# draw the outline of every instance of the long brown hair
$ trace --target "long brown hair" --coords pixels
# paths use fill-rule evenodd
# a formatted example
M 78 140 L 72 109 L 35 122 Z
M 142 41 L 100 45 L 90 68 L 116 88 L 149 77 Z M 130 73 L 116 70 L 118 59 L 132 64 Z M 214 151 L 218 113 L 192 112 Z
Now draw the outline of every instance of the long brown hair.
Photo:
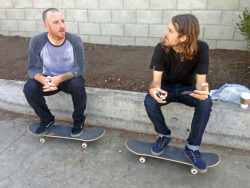
M 179 37 L 186 35 L 187 39 L 183 42 L 179 44 L 181 51 L 180 49 L 180 53 L 181 61 L 185 60 L 183 59 L 189 59 L 190 61 L 197 52 L 197 42 L 200 31 L 199 23 L 197 18 L 194 15 L 190 14 L 184 14 L 182 15 L 178 15 L 173 17 L 172 19 L 172 23 L 179 35 Z M 163 46 L 166 52 L 167 53 L 168 53 L 171 47 L 165 46 Z

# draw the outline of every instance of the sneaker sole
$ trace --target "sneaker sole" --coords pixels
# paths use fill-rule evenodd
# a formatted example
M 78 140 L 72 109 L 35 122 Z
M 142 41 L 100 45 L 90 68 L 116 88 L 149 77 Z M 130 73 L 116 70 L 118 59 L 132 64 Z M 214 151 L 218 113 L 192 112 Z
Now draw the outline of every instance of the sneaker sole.
M 84 130 L 83 128 L 81 132 L 77 134 L 72 134 L 71 132 L 71 137 L 76 138 L 81 136 L 84 131 Z
M 165 150 L 165 149 L 162 151 L 158 153 L 153 152 L 152 148 L 151 151 L 151 153 L 154 155 L 158 156 L 163 154 Z
M 206 173 L 207 172 L 207 168 L 203 170 L 198 168 L 194 165 L 190 159 L 186 154 L 185 152 L 184 155 L 188 158 L 191 163 L 193 167 L 194 168 L 200 173 Z

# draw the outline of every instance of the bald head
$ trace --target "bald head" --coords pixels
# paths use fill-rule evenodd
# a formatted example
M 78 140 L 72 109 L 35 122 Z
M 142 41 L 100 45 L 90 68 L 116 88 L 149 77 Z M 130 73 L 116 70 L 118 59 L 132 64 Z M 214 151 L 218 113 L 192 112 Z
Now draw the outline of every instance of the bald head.
M 47 20 L 47 16 L 49 12 L 53 13 L 60 12 L 58 9 L 54 8 L 50 8 L 46 10 L 43 12 L 43 21 L 45 24 Z

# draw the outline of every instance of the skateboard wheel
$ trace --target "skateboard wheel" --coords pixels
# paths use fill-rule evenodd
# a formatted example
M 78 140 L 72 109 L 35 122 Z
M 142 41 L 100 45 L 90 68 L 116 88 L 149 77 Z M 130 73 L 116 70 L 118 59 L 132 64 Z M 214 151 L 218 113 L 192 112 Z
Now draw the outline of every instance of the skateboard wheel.
M 139 160 L 141 163 L 145 163 L 146 162 L 146 158 L 143 156 L 142 155 L 139 159 Z
M 40 142 L 43 143 L 45 143 L 45 138 L 40 138 Z
M 193 174 L 197 174 L 198 173 L 197 169 L 193 168 L 191 168 L 191 173 Z
M 81 146 L 83 147 L 81 148 L 85 148 L 84 149 L 88 147 L 86 146 L 88 146 L 86 142 L 83 142 Z

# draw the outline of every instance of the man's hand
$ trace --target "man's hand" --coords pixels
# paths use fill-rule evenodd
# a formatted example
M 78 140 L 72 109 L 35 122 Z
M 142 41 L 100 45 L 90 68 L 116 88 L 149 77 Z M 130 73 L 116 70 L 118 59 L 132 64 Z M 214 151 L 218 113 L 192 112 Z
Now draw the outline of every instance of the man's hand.
M 57 87 L 61 82 L 60 76 L 50 77 L 52 76 L 47 76 L 45 80 L 45 83 L 43 87 L 43 92 L 54 91 L 58 89 Z
M 166 103 L 166 100 L 163 100 L 159 98 L 156 94 L 158 93 L 162 93 L 166 99 L 167 97 L 167 92 L 159 88 L 150 88 L 149 90 L 149 94 L 159 103 Z
M 51 77 L 50 82 L 51 83 L 55 85 L 57 87 L 62 81 L 62 77 L 60 74 L 59 76 L 55 76 Z
M 57 90 L 58 89 L 57 86 L 53 83 L 52 82 L 52 78 L 51 76 L 47 76 L 47 77 L 43 75 L 40 73 L 39 73 L 35 75 L 34 78 L 36 80 L 39 82 L 43 85 L 43 90 L 44 92 Z
M 167 92 L 161 89 L 161 82 L 163 71 L 157 71 L 153 70 L 153 80 L 151 84 L 150 85 L 149 94 L 159 103 L 166 103 L 166 100 L 163 100 L 159 98 L 156 94 L 159 93 L 163 94 L 166 99 L 167 95 Z
M 43 90 L 44 92 L 53 91 L 57 90 L 58 88 L 57 86 L 61 83 L 67 80 L 69 80 L 75 77 L 74 76 L 71 72 L 70 72 L 68 72 L 61 75 L 57 76 L 50 77 L 52 76 L 50 76 L 44 77 L 43 75 L 41 76 L 40 74 L 39 78 L 41 78 L 41 82 L 44 86 L 43 85 Z
M 197 86 L 197 90 L 194 90 L 194 93 L 188 94 L 191 96 L 197 98 L 201 100 L 206 100 L 208 98 L 209 94 L 209 87 L 208 83 L 201 83 L 200 86 Z

